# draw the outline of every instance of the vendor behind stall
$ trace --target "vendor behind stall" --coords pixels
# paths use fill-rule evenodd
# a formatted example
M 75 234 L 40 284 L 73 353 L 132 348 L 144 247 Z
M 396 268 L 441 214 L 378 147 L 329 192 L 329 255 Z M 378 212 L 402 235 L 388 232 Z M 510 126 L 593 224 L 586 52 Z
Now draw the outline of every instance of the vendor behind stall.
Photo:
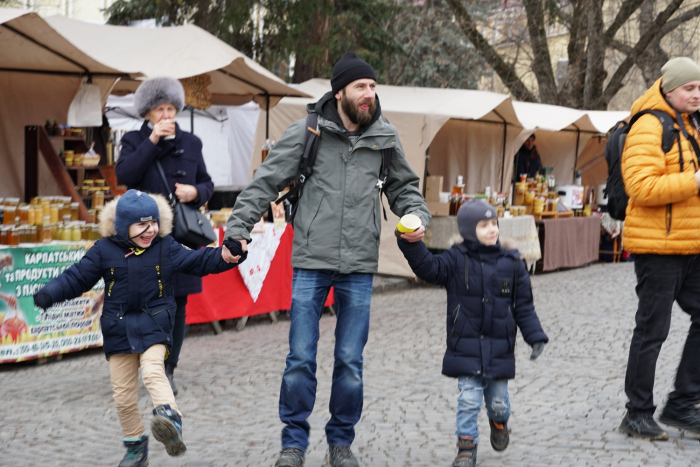
M 536 138 L 535 134 L 531 134 L 521 147 L 515 157 L 515 165 L 514 180 L 518 181 L 520 174 L 527 174 L 528 178 L 534 177 L 543 167 L 541 159 L 535 143 Z

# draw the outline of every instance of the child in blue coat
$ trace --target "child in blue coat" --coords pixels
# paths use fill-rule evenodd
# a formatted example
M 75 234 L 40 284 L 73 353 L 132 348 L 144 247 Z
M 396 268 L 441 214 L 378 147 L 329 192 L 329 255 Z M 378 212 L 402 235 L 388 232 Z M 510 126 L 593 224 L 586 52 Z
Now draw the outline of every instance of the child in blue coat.
M 148 439 L 138 406 L 138 372 L 140 367 L 143 381 L 152 399 L 154 407 L 151 428 L 154 437 L 165 445 L 167 453 L 172 456 L 182 455 L 187 450 L 182 438 L 181 416 L 164 369 L 164 361 L 172 346 L 172 332 L 176 305 L 171 280 L 174 273 L 179 272 L 199 276 L 225 271 L 238 265 L 226 263 L 221 256 L 221 248 L 207 248 L 192 250 L 178 243 L 170 236 L 173 214 L 165 198 L 159 195 L 151 195 L 135 190 L 129 190 L 122 196 L 106 205 L 100 217 L 100 230 L 104 238 L 95 242 L 82 259 L 44 286 L 34 297 L 35 306 L 46 309 L 57 303 L 77 297 L 90 290 L 103 278 L 105 286 L 101 324 L 105 354 L 109 362 L 113 396 L 124 437 L 123 441 L 127 451 L 119 467 L 148 466 Z M 243 252 L 239 262 L 246 258 Z
M 411 243 L 400 238 L 398 244 L 416 275 L 424 281 L 444 286 L 447 290 L 447 347 L 443 361 L 442 374 L 457 378 L 459 391 L 457 419 L 458 453 L 452 467 L 475 467 L 479 440 L 477 420 L 483 398 L 487 411 L 491 433 L 490 439 L 493 449 L 500 451 L 506 449 L 509 441 L 508 420 L 511 412 L 506 382 L 515 377 L 515 362 L 514 351 L 517 328 L 521 330 L 525 341 L 533 347 L 530 359 L 536 359 L 541 353 L 548 338 L 542 328 L 534 308 L 529 275 L 517 251 L 505 249 L 500 245 L 497 214 L 493 207 L 478 199 L 464 204 L 457 214 L 458 228 L 465 241 L 438 255 L 430 253 L 423 242 Z

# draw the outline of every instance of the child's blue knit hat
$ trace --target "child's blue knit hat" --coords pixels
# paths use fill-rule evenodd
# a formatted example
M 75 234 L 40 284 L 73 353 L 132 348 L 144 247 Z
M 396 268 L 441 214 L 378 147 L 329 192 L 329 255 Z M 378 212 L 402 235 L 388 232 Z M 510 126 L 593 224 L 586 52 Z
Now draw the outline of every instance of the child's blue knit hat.
M 497 212 L 491 205 L 478 199 L 467 201 L 459 210 L 457 216 L 458 229 L 461 236 L 467 241 L 476 243 L 480 243 L 476 235 L 476 227 L 479 221 L 497 218 Z
M 159 210 L 156 202 L 152 197 L 145 193 L 134 189 L 130 189 L 125 194 L 121 196 L 116 206 L 115 229 L 119 237 L 124 239 L 128 239 L 128 229 L 131 224 L 142 222 L 147 222 L 153 220 L 160 220 Z

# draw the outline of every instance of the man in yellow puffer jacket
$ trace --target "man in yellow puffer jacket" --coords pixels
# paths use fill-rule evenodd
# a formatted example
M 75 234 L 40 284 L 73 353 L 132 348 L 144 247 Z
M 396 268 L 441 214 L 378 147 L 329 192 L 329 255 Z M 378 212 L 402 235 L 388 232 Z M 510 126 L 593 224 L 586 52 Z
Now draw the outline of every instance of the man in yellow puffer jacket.
M 653 391 L 656 363 L 662 345 L 668 336 L 671 320 L 671 311 L 674 300 L 691 316 L 692 322 L 676 377 L 675 386 L 659 419 L 661 423 L 700 434 L 700 412 L 694 407 L 700 400 L 700 242 L 700 175 L 697 156 L 689 138 L 698 138 L 698 121 L 694 114 L 700 106 L 700 66 L 689 58 L 680 57 L 668 61 L 662 69 L 662 77 L 633 104 L 631 111 L 633 115 L 643 110 L 662 110 L 675 120 L 679 134 L 673 147 L 666 154 L 662 149 L 662 124 L 655 115 L 643 115 L 631 128 L 627 137 L 622 157 L 622 176 L 629 199 L 623 233 L 624 248 L 633 253 L 638 283 L 636 289 L 639 301 L 626 375 L 625 388 L 629 401 L 626 405 L 628 410 L 619 430 L 634 437 L 652 440 L 668 440 L 668 435 L 653 419 L 654 410 Z

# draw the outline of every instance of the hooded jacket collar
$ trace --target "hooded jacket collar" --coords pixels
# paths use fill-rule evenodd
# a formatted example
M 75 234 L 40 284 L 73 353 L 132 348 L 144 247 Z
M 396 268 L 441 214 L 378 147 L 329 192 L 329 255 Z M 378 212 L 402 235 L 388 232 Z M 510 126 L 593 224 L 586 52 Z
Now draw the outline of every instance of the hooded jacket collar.
M 317 103 L 313 105 L 313 110 L 327 120 L 336 124 L 343 131 L 347 132 L 347 130 L 344 126 L 337 109 L 337 101 L 333 92 L 329 90 Z M 381 107 L 379 97 L 375 95 L 376 108 L 372 119 L 366 124 L 359 128 L 358 133 L 362 134 L 376 122 L 381 115 Z

